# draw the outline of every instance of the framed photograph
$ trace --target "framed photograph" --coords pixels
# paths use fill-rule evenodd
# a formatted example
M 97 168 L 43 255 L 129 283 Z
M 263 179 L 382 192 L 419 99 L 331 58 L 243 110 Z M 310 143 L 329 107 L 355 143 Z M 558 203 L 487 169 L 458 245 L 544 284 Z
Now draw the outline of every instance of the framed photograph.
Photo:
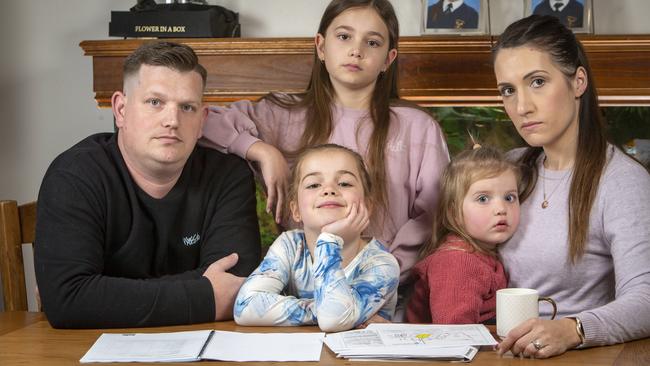
M 556 17 L 566 26 L 576 33 L 593 33 L 592 16 L 592 0 L 526 0 L 525 11 L 526 16 L 533 14 L 546 15 L 551 15 Z
M 489 13 L 488 4 L 488 0 L 423 0 L 423 34 L 486 34 Z

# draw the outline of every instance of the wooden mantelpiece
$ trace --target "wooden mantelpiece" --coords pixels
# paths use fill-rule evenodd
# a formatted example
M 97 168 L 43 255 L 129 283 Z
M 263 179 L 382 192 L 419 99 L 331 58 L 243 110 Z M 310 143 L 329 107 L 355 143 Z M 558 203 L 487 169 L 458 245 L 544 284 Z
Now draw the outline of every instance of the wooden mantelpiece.
M 221 104 L 240 99 L 256 99 L 272 90 L 295 92 L 303 90 L 307 83 L 312 63 L 313 43 L 312 38 L 266 38 L 260 39 L 229 38 L 225 39 L 178 39 L 174 41 L 191 45 L 208 71 L 208 78 L 205 99 L 209 104 Z M 490 50 L 493 40 L 491 36 L 455 37 L 424 37 L 402 37 L 399 47 L 400 55 L 400 91 L 402 96 L 424 106 L 501 105 L 492 70 Z M 600 95 L 601 105 L 650 105 L 650 35 L 609 36 L 589 35 L 580 37 L 588 54 Z M 122 59 L 145 41 L 143 39 L 83 41 L 79 44 L 86 54 L 93 57 L 93 91 L 100 107 L 109 107 L 111 94 L 122 87 Z

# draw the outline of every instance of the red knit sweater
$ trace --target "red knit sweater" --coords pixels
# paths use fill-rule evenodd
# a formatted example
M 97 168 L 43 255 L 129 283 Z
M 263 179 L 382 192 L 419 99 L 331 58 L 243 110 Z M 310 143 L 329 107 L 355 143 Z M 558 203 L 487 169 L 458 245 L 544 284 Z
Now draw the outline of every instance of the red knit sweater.
M 483 322 L 495 316 L 497 290 L 506 287 L 507 281 L 503 266 L 497 258 L 473 251 L 471 245 L 455 235 L 449 235 L 439 248 L 416 265 L 413 272 L 415 279 L 414 291 L 408 304 L 406 313 L 407 321 L 411 323 L 458 324 L 474 324 Z

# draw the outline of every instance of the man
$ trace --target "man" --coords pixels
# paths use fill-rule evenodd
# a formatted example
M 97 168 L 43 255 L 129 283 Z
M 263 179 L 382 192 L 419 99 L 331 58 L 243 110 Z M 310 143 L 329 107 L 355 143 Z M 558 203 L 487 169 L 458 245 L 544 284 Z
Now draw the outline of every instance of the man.
M 550 15 L 558 18 L 562 24 L 569 28 L 579 28 L 583 26 L 583 19 L 584 7 L 578 0 L 544 0 L 534 8 L 533 14 L 544 15 Z
M 208 109 L 201 101 L 207 73 L 190 47 L 178 44 L 162 42 L 145 44 L 128 56 L 124 65 L 123 91 L 114 92 L 111 102 L 118 132 L 90 136 L 56 158 L 45 175 L 38 198 L 35 256 L 36 276 L 44 311 L 54 328 L 86 328 L 154 326 L 205 322 L 232 318 L 233 300 L 245 278 L 258 265 L 260 257 L 259 229 L 256 215 L 253 177 L 246 163 L 237 157 L 196 146 Z
M 437 3 L 429 6 L 427 16 L 427 28 L 469 29 L 473 29 L 478 28 L 478 12 L 472 7 L 465 4 L 463 0 L 439 0 Z

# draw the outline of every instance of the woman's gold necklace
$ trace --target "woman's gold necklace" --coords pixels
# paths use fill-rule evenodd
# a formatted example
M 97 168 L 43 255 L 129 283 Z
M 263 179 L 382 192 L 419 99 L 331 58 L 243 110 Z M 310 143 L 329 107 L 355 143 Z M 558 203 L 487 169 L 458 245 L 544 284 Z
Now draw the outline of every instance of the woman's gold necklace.
M 546 160 L 545 156 L 544 159 L 542 163 L 542 170 L 543 178 L 542 182 L 543 194 L 543 201 L 541 205 L 542 209 L 546 209 L 549 205 L 549 200 L 551 197 L 557 190 L 562 184 L 566 177 L 568 176 L 572 169 L 569 168 L 565 174 L 562 177 L 551 193 L 547 196 L 546 193 L 545 184 L 546 180 L 545 167 L 544 165 Z

